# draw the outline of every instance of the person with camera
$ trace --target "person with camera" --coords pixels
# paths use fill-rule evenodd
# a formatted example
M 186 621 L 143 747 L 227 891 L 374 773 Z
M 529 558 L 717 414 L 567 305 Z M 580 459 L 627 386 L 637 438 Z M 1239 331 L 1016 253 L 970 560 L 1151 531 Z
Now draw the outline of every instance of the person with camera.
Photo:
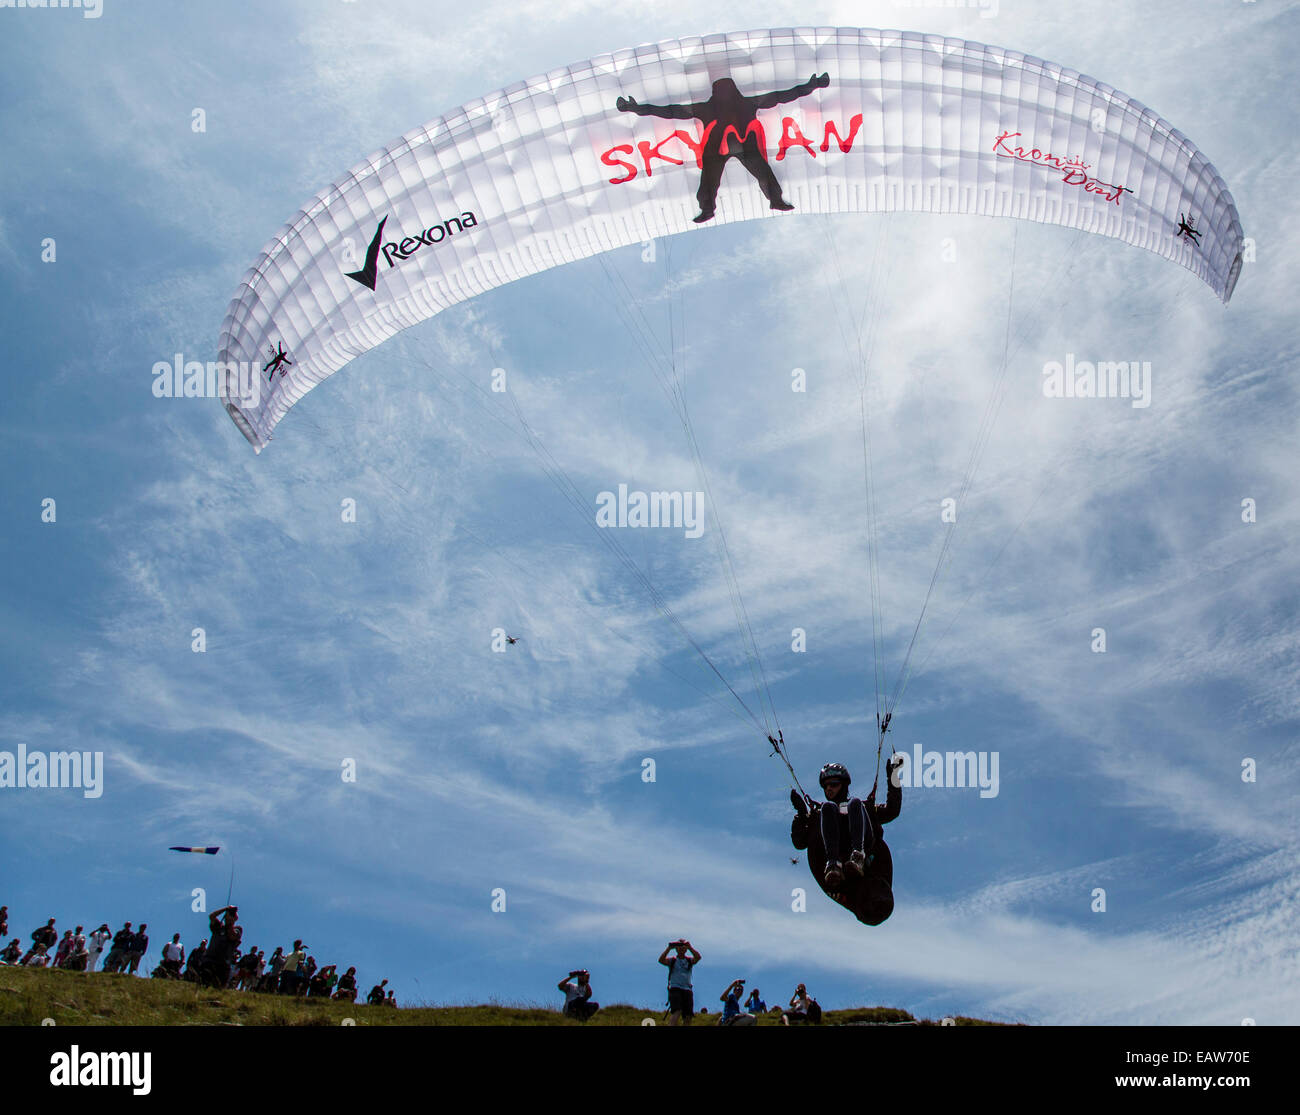
M 669 968 L 668 987 L 669 1025 L 683 1024 L 690 1025 L 694 1015 L 693 1003 L 692 970 L 702 957 L 690 942 L 684 939 L 679 939 L 668 944 L 659 957 L 659 962 Z M 669 953 L 675 950 L 676 956 L 670 959 Z
M 243 929 L 238 924 L 238 907 L 232 905 L 213 911 L 209 916 L 209 937 L 201 968 L 201 982 L 208 987 L 223 989 L 229 984 L 232 964 L 237 960 Z
M 738 1025 L 743 1026 L 753 1025 L 757 1022 L 755 1016 L 743 1010 L 740 1004 L 740 998 L 744 993 L 745 983 L 744 979 L 737 979 L 726 988 L 720 998 L 724 1005 L 722 1014 L 719 1020 L 719 1025 L 724 1026 Z
M 589 972 L 585 970 L 573 970 L 556 986 L 566 997 L 563 1012 L 564 1016 L 585 1022 L 599 1010 L 599 1004 L 591 1001 L 592 991 Z
M 294 940 L 293 945 L 293 950 L 286 956 L 281 970 L 279 990 L 281 994 L 297 996 L 301 984 L 306 982 L 306 966 L 307 956 L 306 949 L 301 940 Z

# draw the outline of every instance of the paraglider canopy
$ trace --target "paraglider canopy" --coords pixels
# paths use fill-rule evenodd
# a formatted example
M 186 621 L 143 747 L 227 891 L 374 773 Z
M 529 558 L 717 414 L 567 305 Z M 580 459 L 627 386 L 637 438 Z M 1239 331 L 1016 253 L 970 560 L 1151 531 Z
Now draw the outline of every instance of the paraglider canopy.
M 1213 166 L 1182 134 L 1146 107 L 1091 77 L 1020 53 L 952 38 L 899 31 L 807 28 L 764 30 L 673 40 L 604 55 L 508 86 L 417 128 L 358 164 L 315 197 L 268 243 L 241 283 L 223 324 L 220 343 L 227 411 L 259 452 L 289 408 L 326 377 L 398 332 L 494 287 L 621 246 L 693 230 L 697 212 L 710 212 L 709 224 L 787 215 L 907 210 L 1017 218 L 1093 232 L 1155 252 L 1195 273 L 1226 303 L 1240 272 L 1243 236 L 1234 201 Z M 692 116 L 711 92 L 720 101 L 766 106 L 744 128 Z M 744 149 L 744 172 L 709 165 L 714 143 L 722 156 Z M 630 99 L 640 105 L 676 106 L 672 118 L 626 110 Z M 773 100 L 778 91 L 799 92 L 795 100 Z

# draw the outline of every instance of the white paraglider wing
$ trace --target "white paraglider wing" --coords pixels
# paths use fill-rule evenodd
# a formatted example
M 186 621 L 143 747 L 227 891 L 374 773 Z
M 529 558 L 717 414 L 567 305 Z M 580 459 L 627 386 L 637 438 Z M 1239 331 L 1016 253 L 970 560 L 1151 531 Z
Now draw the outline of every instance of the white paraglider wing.
M 782 214 L 773 204 L 794 207 L 788 215 L 903 210 L 1013 217 L 1086 230 L 1146 248 L 1190 269 L 1227 302 L 1240 272 L 1243 237 L 1234 201 L 1216 170 L 1187 139 L 1144 106 L 1090 77 L 1022 54 L 941 36 L 856 29 L 785 29 L 669 41 L 605 55 L 510 86 L 414 130 L 358 165 L 305 206 L 267 246 L 244 278 L 226 316 L 220 341 L 229 414 L 259 452 L 289 408 L 326 377 L 404 328 L 504 283 L 613 248 L 716 224 Z

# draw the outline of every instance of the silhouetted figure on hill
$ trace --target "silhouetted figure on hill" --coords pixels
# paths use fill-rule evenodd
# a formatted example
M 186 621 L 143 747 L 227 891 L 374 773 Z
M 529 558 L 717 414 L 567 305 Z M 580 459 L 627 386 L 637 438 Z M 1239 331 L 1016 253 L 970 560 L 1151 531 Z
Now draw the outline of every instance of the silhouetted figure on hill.
M 132 923 L 126 922 L 122 928 L 113 937 L 111 946 L 105 960 L 103 968 L 104 972 L 117 973 L 121 971 L 127 963 L 134 934 L 132 930 Z
M 242 938 L 242 928 L 237 925 L 238 907 L 228 906 L 211 913 L 209 919 L 209 936 L 207 948 L 200 971 L 202 983 L 206 986 L 219 989 L 226 987 L 230 980 L 232 964 L 237 956 Z
M 692 975 L 694 967 L 703 957 L 688 940 L 680 939 L 668 944 L 657 961 L 669 969 L 667 990 L 670 1025 L 690 1024 L 694 1016 L 694 1005 Z M 675 956 L 669 957 L 670 951 L 675 952 Z
M 190 951 L 184 967 L 183 979 L 190 982 L 200 982 L 202 967 L 206 957 L 207 943 L 204 939 Z
M 147 923 L 141 923 L 138 931 L 134 934 L 130 944 L 127 963 L 129 974 L 135 974 L 148 948 L 149 939 L 146 933 Z
M 107 944 L 111 939 L 113 935 L 106 922 L 89 934 L 87 946 L 88 957 L 86 971 L 94 971 L 97 963 Z
M 592 1001 L 593 991 L 590 984 L 589 972 L 585 970 L 574 970 L 556 986 L 566 997 L 563 1012 L 564 1016 L 585 1022 L 599 1010 L 599 1004 Z
M 357 987 L 355 975 L 356 971 L 355 967 L 350 967 L 339 980 L 337 990 L 333 998 L 342 1001 L 355 1002 L 357 993 Z

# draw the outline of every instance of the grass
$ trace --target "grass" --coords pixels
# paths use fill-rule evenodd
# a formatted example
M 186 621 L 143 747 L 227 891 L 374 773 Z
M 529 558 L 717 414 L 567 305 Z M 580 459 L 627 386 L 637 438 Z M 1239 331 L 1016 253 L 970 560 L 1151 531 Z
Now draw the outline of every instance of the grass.
M 348 1019 L 365 1026 L 580 1026 L 584 1024 L 564 1018 L 557 1009 L 493 1002 L 485 1005 L 459 1006 L 420 1005 L 397 1009 L 229 990 L 215 991 L 187 983 L 99 973 L 85 973 L 0 966 L 0 1026 L 35 1026 L 50 1018 L 59 1026 L 183 1026 L 206 1025 L 279 1026 L 340 1026 Z M 938 1025 L 935 1020 L 918 1020 L 901 1010 L 875 1006 L 825 1012 L 823 1024 L 899 1024 Z M 587 1026 L 640 1026 L 647 1017 L 662 1025 L 664 1008 L 615 1004 L 602 1008 Z M 695 1026 L 714 1026 L 718 1014 L 710 1009 L 708 1016 L 697 1016 Z M 778 1013 L 761 1016 L 757 1025 L 781 1025 Z M 956 1018 L 957 1025 L 992 1025 L 970 1018 Z

